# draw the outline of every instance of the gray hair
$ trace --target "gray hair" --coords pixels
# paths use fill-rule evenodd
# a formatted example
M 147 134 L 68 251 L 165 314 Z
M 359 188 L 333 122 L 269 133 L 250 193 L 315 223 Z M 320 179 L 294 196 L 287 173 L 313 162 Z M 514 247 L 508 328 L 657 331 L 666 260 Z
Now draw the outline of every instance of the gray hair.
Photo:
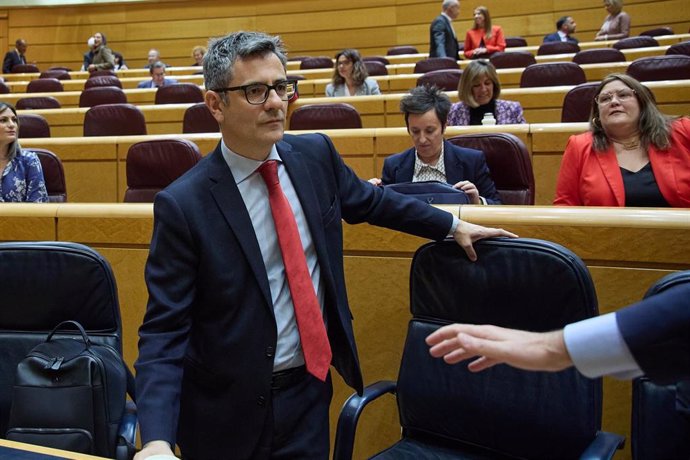
M 150 66 L 149 71 L 150 69 L 150 74 L 153 74 L 154 69 L 158 69 L 161 68 L 165 70 L 167 65 L 160 61 L 156 61 Z
M 423 114 L 433 109 L 435 112 L 442 126 L 445 127 L 448 114 L 452 104 L 448 96 L 442 90 L 435 86 L 422 85 L 412 89 L 409 94 L 403 97 L 400 102 L 400 109 L 404 114 L 406 125 L 409 131 L 409 126 L 408 119 L 410 114 Z
M 272 53 L 278 57 L 285 69 L 287 65 L 286 52 L 282 40 L 277 36 L 271 36 L 263 33 L 239 31 L 220 38 L 210 39 L 208 49 L 203 60 L 203 69 L 206 88 L 211 90 L 226 87 L 233 77 L 233 67 L 237 59 L 264 55 Z
M 21 147 L 18 139 L 19 125 L 19 121 L 17 118 L 17 136 L 15 141 L 9 144 L 7 158 L 10 161 L 14 159 L 21 150 Z M 18 117 L 16 109 L 14 106 L 8 103 L 0 101 L 0 114 L 8 109 L 13 113 L 15 117 Z M 0 174 L 2 173 L 0 170 Z
M 459 0 L 443 0 L 442 5 L 442 10 L 444 11 L 453 6 L 457 4 L 459 4 Z

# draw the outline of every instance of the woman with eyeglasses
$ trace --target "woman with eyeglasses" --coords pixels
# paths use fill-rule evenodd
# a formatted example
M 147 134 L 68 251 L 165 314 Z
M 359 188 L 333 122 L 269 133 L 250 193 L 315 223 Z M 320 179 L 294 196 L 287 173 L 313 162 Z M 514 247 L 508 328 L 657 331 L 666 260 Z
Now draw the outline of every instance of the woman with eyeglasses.
M 336 54 L 336 64 L 331 82 L 326 86 L 326 97 L 333 97 L 371 95 L 376 95 L 381 94 L 378 84 L 375 80 L 369 77 L 366 67 L 358 51 L 354 49 L 346 49 Z
M 624 74 L 609 74 L 598 87 L 593 98 L 589 132 L 570 137 L 561 162 L 554 205 L 591 206 L 676 207 L 690 207 L 690 118 L 666 116 L 658 110 L 653 93 L 633 78 Z
M 19 125 L 16 110 L 13 106 L 0 101 L 0 202 L 48 202 L 48 197 L 40 161 L 35 153 L 21 149 L 18 140 Z

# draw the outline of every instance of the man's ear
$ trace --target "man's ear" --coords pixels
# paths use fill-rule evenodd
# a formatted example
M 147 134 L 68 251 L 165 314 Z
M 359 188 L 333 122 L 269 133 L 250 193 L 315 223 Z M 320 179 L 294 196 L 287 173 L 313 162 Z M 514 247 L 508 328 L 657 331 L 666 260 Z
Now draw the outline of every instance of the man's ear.
M 225 104 L 222 99 L 220 94 L 210 90 L 207 90 L 204 97 L 204 101 L 207 107 L 213 116 L 219 124 L 223 122 L 224 118 L 221 107 L 222 104 Z

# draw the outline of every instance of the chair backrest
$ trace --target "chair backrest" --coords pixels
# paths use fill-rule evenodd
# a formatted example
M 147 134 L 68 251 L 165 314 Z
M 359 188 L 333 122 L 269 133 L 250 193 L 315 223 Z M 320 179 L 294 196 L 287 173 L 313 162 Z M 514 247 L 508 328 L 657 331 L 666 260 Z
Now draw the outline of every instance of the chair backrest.
M 117 74 L 114 70 L 108 69 L 101 69 L 90 72 L 89 77 L 90 78 L 101 76 L 117 76 Z
M 686 42 L 677 43 L 670 46 L 666 51 L 665 55 L 683 55 L 690 56 L 690 41 L 684 41 Z
M 447 57 L 432 57 L 434 58 L 429 58 L 418 61 L 415 65 L 413 73 L 425 73 L 431 71 L 445 69 L 459 69 L 458 63 L 455 59 Z
M 18 136 L 20 139 L 33 138 L 46 138 L 51 137 L 49 123 L 42 115 L 36 114 L 18 114 L 19 128 Z
M 288 56 L 288 61 L 301 61 L 311 56 Z
M 416 86 L 420 86 L 424 85 L 431 86 L 435 86 L 445 91 L 454 91 L 458 90 L 458 87 L 463 71 L 459 69 L 442 69 L 424 73 L 424 74 L 417 79 Z
M 114 86 L 95 86 L 83 90 L 80 95 L 79 102 L 79 107 L 91 107 L 104 104 L 108 104 L 127 103 L 127 97 L 122 89 Z
M 595 48 L 593 49 L 588 49 L 577 52 L 573 58 L 572 61 L 579 65 L 586 64 L 600 63 L 617 62 L 626 62 L 626 57 L 620 50 L 613 48 Z
M 514 47 L 520 47 L 527 46 L 527 41 L 523 37 L 515 36 L 511 36 L 509 37 L 505 37 L 505 41 L 506 45 L 507 48 Z
M 59 157 L 49 150 L 36 148 L 29 149 L 36 153 L 41 163 L 46 187 L 50 202 L 67 202 L 67 197 L 66 183 L 63 165 Z
M 412 319 L 409 324 L 396 390 L 403 435 L 410 439 L 437 439 L 452 452 L 454 443 L 464 443 L 490 450 L 493 455 L 479 455 L 475 458 L 526 458 L 535 459 L 579 458 L 601 427 L 602 395 L 602 379 L 588 379 L 572 368 L 556 373 L 522 371 L 508 366 L 495 366 L 480 373 L 471 373 L 465 364 L 451 365 L 430 356 L 425 337 L 442 325 L 450 323 L 493 324 L 504 327 L 535 331 L 549 331 L 562 328 L 568 323 L 598 315 L 597 300 L 592 280 L 586 266 L 578 256 L 562 246 L 547 241 L 524 239 L 494 239 L 480 241 L 475 246 L 479 260 L 471 262 L 455 242 L 429 243 L 418 249 L 413 259 L 410 278 L 410 304 Z
M 112 86 L 122 88 L 121 82 L 117 76 L 111 75 L 105 75 L 93 76 L 93 75 L 87 79 L 84 84 L 84 89 L 102 86 Z
M 84 119 L 84 136 L 106 136 L 129 135 L 147 135 L 145 118 L 143 114 L 136 106 L 129 104 L 105 104 L 92 107 L 86 112 Z
M 193 103 L 198 103 L 204 101 L 203 93 L 197 85 L 190 83 L 176 83 L 178 84 L 166 85 L 158 88 L 155 97 L 155 104 Z
M 126 161 L 127 189 L 124 198 L 124 202 L 153 202 L 155 195 L 200 161 L 202 157 L 195 143 L 182 139 L 164 139 L 140 142 L 132 145 L 129 149 Z
M 533 54 L 527 51 L 509 51 L 507 52 L 496 52 L 491 55 L 489 59 L 495 68 L 523 68 L 537 63 Z
M 389 65 L 391 63 L 390 62 L 386 57 L 382 56 L 368 56 L 362 58 L 362 61 L 367 62 L 379 62 L 385 65 Z
M 321 56 L 317 57 L 308 57 L 300 61 L 300 69 L 309 69 L 330 68 L 334 68 L 334 64 L 333 59 L 327 56 Z
M 563 103 L 561 121 L 562 123 L 577 122 L 588 122 L 591 111 L 592 103 L 599 82 L 589 82 L 578 85 L 574 87 L 566 93 Z
M 633 381 L 631 435 L 632 459 L 637 460 L 646 460 L 668 458 L 690 458 L 690 409 L 687 405 L 690 397 L 690 381 L 684 381 L 669 385 L 659 385 L 652 383 L 649 379 L 642 377 Z M 662 278 L 648 289 L 645 298 L 658 294 L 677 285 L 690 283 L 690 271 L 683 271 L 673 273 Z M 685 400 L 685 411 L 681 412 L 678 408 L 683 406 Z
M 41 79 L 36 79 L 29 82 L 26 89 L 26 93 L 44 92 L 48 93 L 53 92 L 62 92 L 64 89 L 62 83 L 58 79 L 54 78 L 39 78 Z
M 562 42 L 547 42 L 540 45 L 537 52 L 537 55 L 552 55 L 557 54 L 576 53 L 580 51 L 580 48 L 578 44 L 571 42 Z
M 571 85 L 577 85 L 586 82 L 586 76 L 584 72 L 577 63 L 569 62 L 555 62 L 553 63 L 540 63 L 527 67 L 522 73 L 520 83 L 520 87 L 535 87 L 548 86 Z
M 680 55 L 665 55 L 661 56 L 655 56 L 636 59 L 628 67 L 626 73 L 639 81 L 677 80 L 690 78 L 690 56 Z
M 670 27 L 661 27 L 657 28 L 651 29 L 643 31 L 638 35 L 642 36 L 649 36 L 651 37 L 667 35 L 673 35 L 674 33 L 672 28 Z
M 654 47 L 659 46 L 657 40 L 652 37 L 648 36 L 639 36 L 635 37 L 630 37 L 621 39 L 612 45 L 613 48 L 621 50 L 624 49 L 640 48 L 647 47 Z
M 208 109 L 205 103 L 197 103 L 187 108 L 184 113 L 183 122 L 183 133 L 214 133 L 220 131 L 218 122 L 216 120 Z
M 62 66 L 52 66 L 48 69 L 49 71 L 56 70 L 62 70 L 67 72 L 71 72 L 72 70 L 71 68 Z
M 387 50 L 387 55 L 392 55 L 413 54 L 420 54 L 416 47 L 407 45 L 401 45 L 392 47 Z
M 388 75 L 388 71 L 385 64 L 381 62 L 377 61 L 363 61 L 369 75 L 371 76 Z
M 312 130 L 335 129 L 354 129 L 362 127 L 360 115 L 352 105 L 344 103 L 332 103 L 328 104 L 314 104 L 302 106 L 293 111 L 290 117 L 289 126 L 289 130 Z
M 0 94 L 8 94 L 11 92 L 9 87 L 2 82 L 0 82 Z
M 36 65 L 32 64 L 17 64 L 12 67 L 11 72 L 12 73 L 39 73 L 40 71 L 38 67 Z
M 53 97 L 49 96 L 38 96 L 36 97 L 28 97 L 22 98 L 17 101 L 16 107 L 18 110 L 35 109 L 44 109 L 61 108 L 61 105 L 59 101 Z
M 523 142 L 513 134 L 505 133 L 479 133 L 455 136 L 447 140 L 452 143 L 459 146 L 483 151 L 490 173 L 503 204 L 516 205 L 533 205 L 535 201 L 535 183 L 532 165 L 529 152 Z
M 71 80 L 71 76 L 68 71 L 59 69 L 50 70 L 41 72 L 39 78 L 55 78 L 59 80 Z
M 116 284 L 112 271 L 107 261 L 92 249 L 79 244 L 62 242 L 34 242 L 30 243 L 0 243 L 0 297 L 3 301 L 0 311 L 0 394 L 0 433 L 6 433 L 14 376 L 18 362 L 36 345 L 44 341 L 49 331 L 63 320 L 77 320 L 90 333 L 91 341 L 109 345 L 122 353 L 122 330 Z M 58 334 L 64 338 L 72 335 L 67 332 Z

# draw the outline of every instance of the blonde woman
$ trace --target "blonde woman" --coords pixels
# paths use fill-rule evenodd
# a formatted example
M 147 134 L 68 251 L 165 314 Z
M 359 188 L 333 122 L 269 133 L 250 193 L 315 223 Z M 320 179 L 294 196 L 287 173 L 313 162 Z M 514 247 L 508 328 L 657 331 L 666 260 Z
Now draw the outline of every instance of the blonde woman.
M 622 0 L 604 0 L 604 5 L 608 14 L 601 28 L 595 37 L 595 41 L 612 40 L 616 40 L 629 37 L 631 20 L 629 15 L 621 10 L 623 5 Z

